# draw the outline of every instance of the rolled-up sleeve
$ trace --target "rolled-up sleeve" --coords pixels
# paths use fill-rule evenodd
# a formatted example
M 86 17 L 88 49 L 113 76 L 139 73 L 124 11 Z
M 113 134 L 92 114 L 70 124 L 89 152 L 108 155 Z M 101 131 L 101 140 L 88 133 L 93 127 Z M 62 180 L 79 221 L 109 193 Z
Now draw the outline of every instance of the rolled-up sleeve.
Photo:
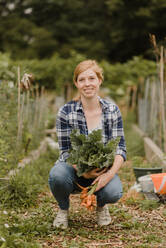
M 117 147 L 116 154 L 117 155 L 121 155 L 124 159 L 125 162 L 126 160 L 126 147 L 124 134 L 123 123 L 122 116 L 120 111 L 117 105 L 115 105 L 115 108 L 113 114 L 113 118 L 112 133 L 112 137 L 115 138 L 120 137 L 120 141 Z
M 58 113 L 57 115 L 56 122 L 56 130 L 58 141 L 60 152 L 59 162 L 60 161 L 66 161 L 69 156 L 69 150 L 71 146 L 70 139 L 71 128 L 70 127 L 68 121 L 68 116 L 66 112 L 65 112 L 63 108 L 61 108 Z

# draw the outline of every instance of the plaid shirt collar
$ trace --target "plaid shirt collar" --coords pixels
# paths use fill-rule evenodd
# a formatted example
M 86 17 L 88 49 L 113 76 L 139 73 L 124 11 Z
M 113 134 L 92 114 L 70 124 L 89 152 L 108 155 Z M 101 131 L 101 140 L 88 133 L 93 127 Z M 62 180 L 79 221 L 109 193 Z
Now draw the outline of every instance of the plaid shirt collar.
M 98 98 L 103 110 L 104 111 L 109 108 L 108 104 L 105 102 L 104 102 L 102 98 L 98 96 Z M 81 101 L 77 101 L 76 104 L 76 111 L 83 111 L 83 107 Z

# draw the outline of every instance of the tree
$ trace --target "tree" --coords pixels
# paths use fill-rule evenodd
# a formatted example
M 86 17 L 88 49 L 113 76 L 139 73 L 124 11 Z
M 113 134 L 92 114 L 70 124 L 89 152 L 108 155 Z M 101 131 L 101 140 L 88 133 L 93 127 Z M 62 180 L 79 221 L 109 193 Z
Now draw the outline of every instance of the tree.
M 70 0 L 12 0 L 0 0 L 0 20 L 1 24 L 0 29 L 0 49 L 3 51 L 9 51 L 13 57 L 25 58 L 49 58 L 56 52 L 60 54 L 63 58 L 69 58 L 71 49 L 87 57 L 99 60 L 107 59 L 112 62 L 124 62 L 136 55 L 142 55 L 148 58 L 152 58 L 150 49 L 149 34 L 151 33 L 157 36 L 158 41 L 163 40 L 165 35 L 166 21 L 166 4 L 164 0 L 141 0 L 143 1 L 136 0 L 132 1 L 126 0 Z

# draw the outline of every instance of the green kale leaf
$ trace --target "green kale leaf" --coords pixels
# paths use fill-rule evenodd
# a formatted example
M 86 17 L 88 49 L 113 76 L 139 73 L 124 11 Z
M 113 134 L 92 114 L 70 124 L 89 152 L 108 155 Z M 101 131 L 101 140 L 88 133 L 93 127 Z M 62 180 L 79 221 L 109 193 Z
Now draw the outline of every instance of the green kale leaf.
M 95 130 L 87 136 L 83 134 L 80 134 L 78 130 L 73 130 L 70 136 L 71 144 L 71 148 L 69 152 L 69 157 L 67 161 L 71 164 L 77 164 L 77 175 L 80 176 L 84 173 L 96 168 L 100 168 L 111 167 L 113 163 L 116 150 L 120 140 L 120 136 L 115 139 L 110 140 L 106 145 L 103 144 L 102 139 L 102 130 L 98 129 L 100 130 Z

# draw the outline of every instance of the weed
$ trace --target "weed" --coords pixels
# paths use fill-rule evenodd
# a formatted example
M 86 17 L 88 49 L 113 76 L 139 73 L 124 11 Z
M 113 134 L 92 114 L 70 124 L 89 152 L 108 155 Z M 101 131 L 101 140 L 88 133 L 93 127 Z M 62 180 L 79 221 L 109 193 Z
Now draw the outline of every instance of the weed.
M 127 212 L 129 211 L 120 208 L 117 206 L 118 207 L 113 206 L 115 207 L 111 207 L 110 210 L 110 214 L 113 216 L 117 216 L 119 220 L 124 221 L 124 220 L 128 220 L 132 219 L 132 215 Z
M 161 241 L 161 240 L 157 235 L 153 234 L 147 234 L 149 235 L 145 235 L 144 240 L 148 243 L 150 244 L 151 243 L 155 241 L 156 242 L 160 243 Z
M 160 204 L 156 201 L 152 200 L 144 200 L 139 202 L 139 207 L 143 210 L 152 210 L 158 208 Z
M 25 207 L 26 208 L 32 205 L 36 204 L 36 197 L 38 193 L 42 191 L 45 186 L 48 179 L 49 170 L 57 158 L 58 156 L 58 151 L 52 152 L 54 151 L 48 150 L 47 154 L 40 157 L 41 158 L 33 163 L 32 163 L 21 169 L 18 173 L 13 176 L 7 181 L 5 186 L 0 189 L 0 202 L 4 207 L 9 208 L 21 208 Z M 53 153 L 54 155 L 54 162 L 53 159 Z
M 166 209 L 163 209 L 163 216 L 165 216 L 166 218 Z

